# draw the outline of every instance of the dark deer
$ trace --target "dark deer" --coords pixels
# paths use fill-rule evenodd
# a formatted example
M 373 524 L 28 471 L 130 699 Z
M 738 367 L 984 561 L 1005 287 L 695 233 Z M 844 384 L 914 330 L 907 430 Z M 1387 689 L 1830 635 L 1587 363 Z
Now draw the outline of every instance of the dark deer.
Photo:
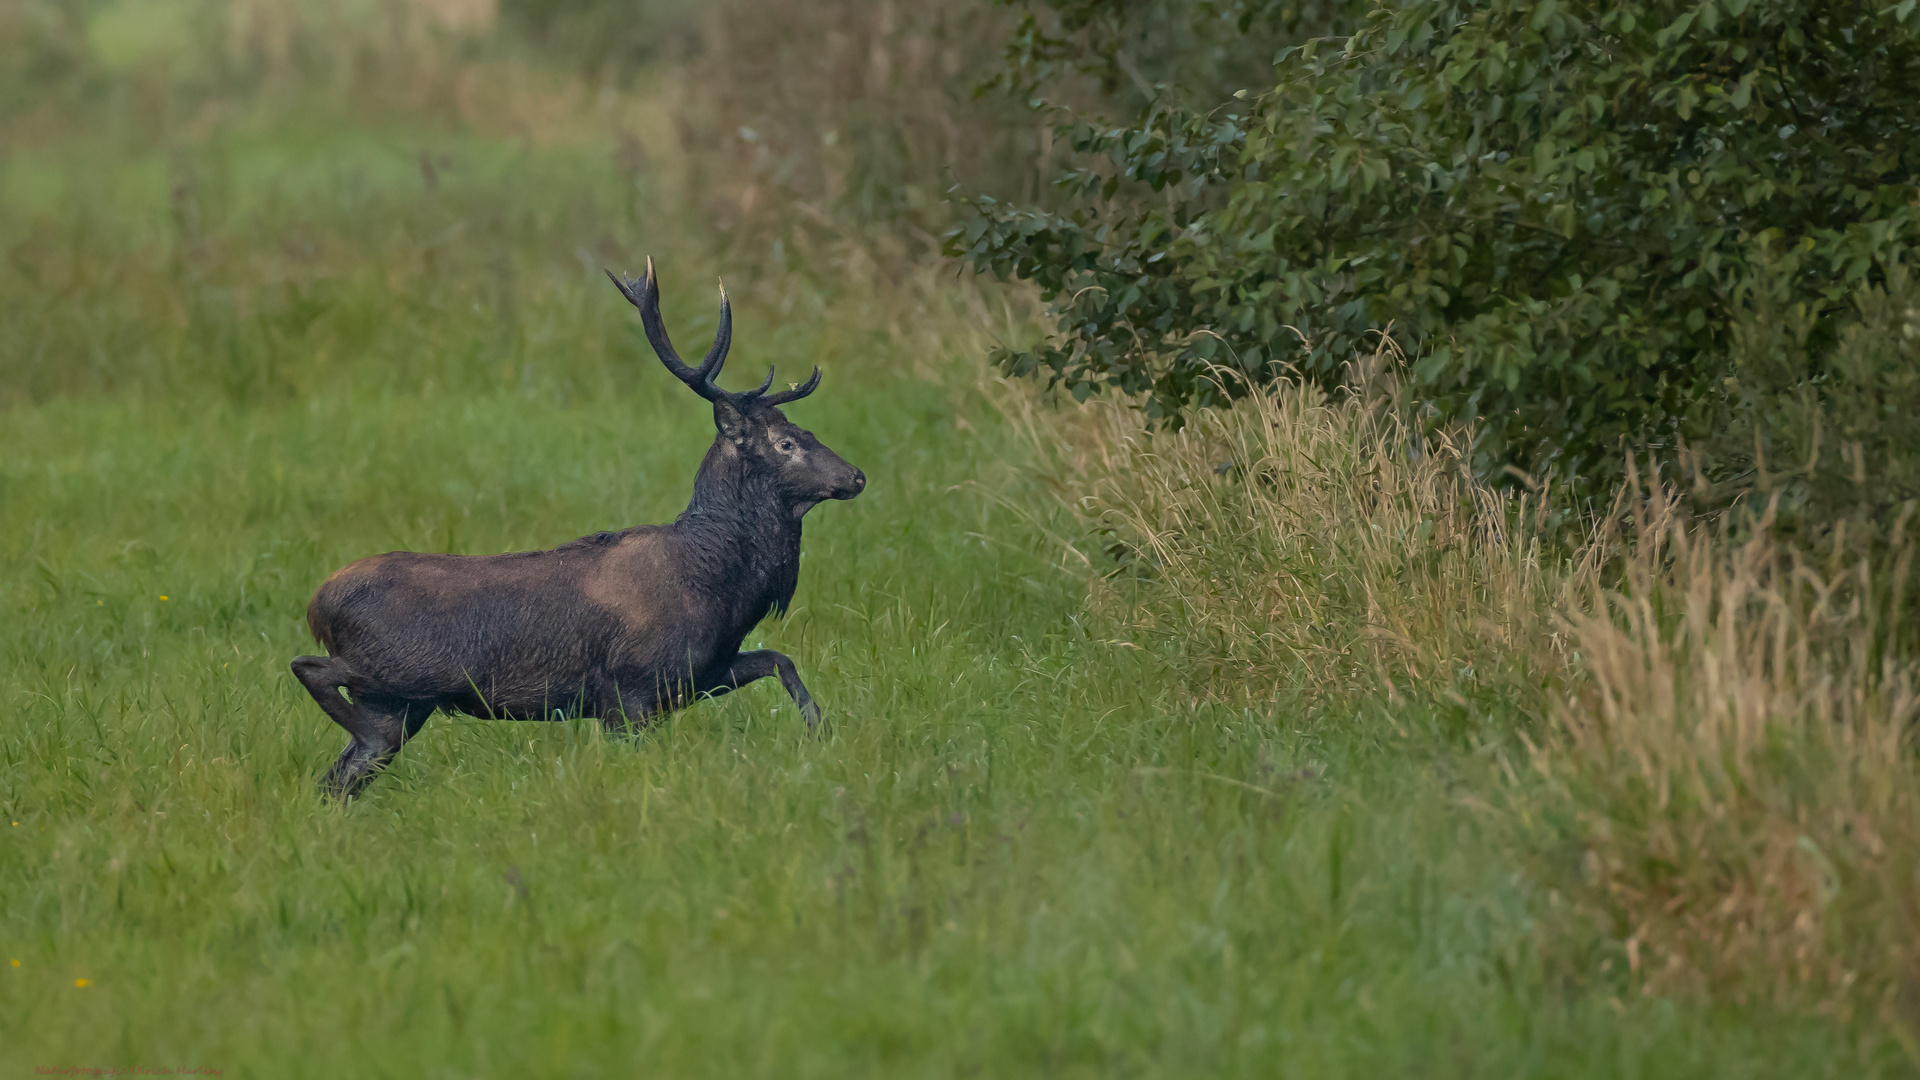
M 365 558 L 334 573 L 317 590 L 306 615 L 313 635 L 330 655 L 296 657 L 290 667 L 324 711 L 352 737 L 322 783 L 331 792 L 349 796 L 386 765 L 436 708 L 490 718 L 529 719 L 593 716 L 612 730 L 628 730 L 703 695 L 717 696 L 776 674 L 813 730 L 821 716 L 789 657 L 775 650 L 738 651 L 746 635 L 770 613 L 785 613 L 797 585 L 802 517 L 822 500 L 854 498 L 865 487 L 865 475 L 785 417 L 779 407 L 813 393 L 821 372 L 796 388 L 770 393 L 773 374 L 756 390 L 733 394 L 714 385 L 730 347 L 732 311 L 723 286 L 716 339 L 697 370 L 680 361 L 660 316 L 658 289 L 650 258 L 644 282 L 610 279 L 639 311 L 648 340 L 666 368 L 712 405 L 717 435 L 699 468 L 688 508 L 672 523 L 593 534 L 550 550 L 485 556 L 397 552 Z

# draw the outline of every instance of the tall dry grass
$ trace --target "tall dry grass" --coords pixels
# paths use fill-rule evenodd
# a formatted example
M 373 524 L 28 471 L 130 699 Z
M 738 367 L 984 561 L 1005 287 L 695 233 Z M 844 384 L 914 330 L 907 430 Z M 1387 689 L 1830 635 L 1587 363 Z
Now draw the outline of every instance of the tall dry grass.
M 1063 416 L 1046 415 L 1031 397 L 1011 399 L 1052 480 L 1098 542 L 1087 546 L 1089 564 L 1098 569 L 1094 604 L 1124 621 L 1135 634 L 1173 647 L 1195 694 L 1247 700 L 1297 696 L 1312 704 L 1376 690 L 1397 706 L 1409 691 L 1465 709 L 1491 685 L 1503 692 L 1540 678 L 1558 641 L 1544 614 L 1559 578 L 1538 537 L 1539 497 L 1496 489 L 1471 473 L 1465 432 L 1428 437 L 1376 374 L 1333 396 L 1311 386 L 1283 385 L 1227 408 L 1201 411 L 1180 431 L 1147 432 L 1138 412 L 1098 402 Z M 1388 359 L 1384 353 L 1362 365 L 1377 371 Z
M 1575 822 L 1548 843 L 1563 872 L 1551 875 L 1574 915 L 1615 944 L 1631 982 L 1645 993 L 1707 992 L 1850 1012 L 1862 1008 L 1912 1037 L 1920 993 L 1920 800 L 1914 738 L 1920 709 L 1909 658 L 1895 649 L 1913 551 L 1902 519 L 1891 538 L 1892 560 L 1813 562 L 1772 540 L 1764 518 L 1743 543 L 1687 518 L 1670 492 L 1657 488 L 1627 492 L 1631 548 L 1618 581 L 1563 602 L 1575 689 L 1555 710 L 1553 732 L 1530 755 L 1549 801 L 1572 809 Z
M 1543 543 L 1539 500 L 1519 489 L 1497 489 L 1470 474 L 1462 435 L 1422 435 L 1414 417 L 1370 383 L 1338 396 L 1288 385 L 1200 415 L 1183 431 L 1148 433 L 1135 413 L 1102 403 L 1053 415 L 1033 397 L 1008 396 L 1049 481 L 1077 517 L 1094 600 L 1130 642 L 1170 657 L 1198 696 L 1301 703 L 1303 714 L 1404 727 L 1439 716 L 1438 732 L 1500 749 L 1504 780 L 1467 793 L 1539 886 L 1543 951 L 1568 977 L 1616 982 L 1621 992 L 1701 995 L 1833 1012 L 1882 1023 L 1910 1047 L 1920 1004 L 1920 779 L 1915 753 L 1916 687 L 1898 632 L 1913 546 L 1901 527 L 1891 559 L 1818 565 L 1769 539 L 1765 520 L 1735 545 L 1661 489 L 1625 491 L 1615 521 L 1576 549 Z

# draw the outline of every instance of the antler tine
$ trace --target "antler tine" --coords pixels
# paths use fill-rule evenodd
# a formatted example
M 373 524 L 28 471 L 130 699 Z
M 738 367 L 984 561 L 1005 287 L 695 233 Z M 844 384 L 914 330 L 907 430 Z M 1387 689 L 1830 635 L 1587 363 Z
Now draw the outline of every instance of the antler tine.
M 809 380 L 795 388 L 778 392 L 761 398 L 759 403 L 765 406 L 777 406 L 801 399 L 812 393 L 818 386 L 821 376 L 820 370 L 816 365 Z
M 645 279 L 639 282 L 623 281 L 609 270 L 608 275 L 622 293 L 639 311 L 647 338 L 659 359 L 670 372 L 704 398 L 711 401 L 720 391 L 706 380 L 707 366 L 718 367 L 711 352 L 699 371 L 685 364 L 674 349 L 668 336 L 659 309 L 659 291 L 651 256 L 647 258 Z M 730 340 L 730 321 L 723 303 L 722 338 Z M 724 359 L 723 341 L 716 340 L 716 348 Z
M 701 378 L 710 384 L 716 379 L 723 366 L 730 348 L 732 324 L 730 299 L 721 281 L 719 323 L 715 338 L 698 371 Z
M 627 300 L 637 308 L 641 305 L 641 300 L 638 293 L 634 292 L 634 287 L 638 282 L 627 282 L 610 270 L 602 268 L 603 270 L 616 287 Z
M 745 392 L 739 396 L 750 399 L 758 399 L 763 397 L 770 388 L 774 379 L 775 369 L 770 367 L 768 375 L 761 386 L 754 390 Z

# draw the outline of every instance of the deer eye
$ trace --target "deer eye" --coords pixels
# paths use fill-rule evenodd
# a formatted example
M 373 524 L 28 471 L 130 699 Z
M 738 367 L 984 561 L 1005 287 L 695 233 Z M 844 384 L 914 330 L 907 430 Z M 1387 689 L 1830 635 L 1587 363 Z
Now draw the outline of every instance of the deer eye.
M 791 453 L 795 448 L 795 444 L 791 441 L 782 441 L 778 446 L 779 450 L 784 453 Z

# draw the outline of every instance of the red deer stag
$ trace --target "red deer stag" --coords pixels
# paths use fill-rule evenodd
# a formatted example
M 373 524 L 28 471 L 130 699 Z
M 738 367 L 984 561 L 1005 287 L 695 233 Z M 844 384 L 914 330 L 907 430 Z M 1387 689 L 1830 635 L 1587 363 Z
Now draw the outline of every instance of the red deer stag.
M 493 718 L 597 717 L 611 729 L 626 730 L 704 694 L 717 696 L 776 674 L 813 729 L 821 716 L 789 657 L 775 650 L 738 651 L 749 631 L 770 613 L 785 613 L 797 584 L 803 515 L 825 499 L 851 500 L 865 488 L 865 475 L 784 416 L 779 407 L 809 395 L 819 384 L 819 369 L 798 388 L 770 393 L 773 374 L 756 390 L 732 394 L 714 385 L 731 345 L 731 309 L 723 286 L 716 339 L 697 370 L 683 363 L 671 345 L 660 314 L 658 288 L 650 258 L 643 282 L 609 276 L 638 311 L 651 346 L 669 371 L 712 405 L 717 433 L 695 477 L 691 501 L 674 522 L 590 535 L 550 550 L 485 556 L 396 552 L 365 558 L 334 573 L 318 588 L 306 615 L 313 635 L 330 655 L 296 657 L 290 667 L 326 714 L 351 736 L 322 787 L 348 797 L 385 766 L 437 708 Z

